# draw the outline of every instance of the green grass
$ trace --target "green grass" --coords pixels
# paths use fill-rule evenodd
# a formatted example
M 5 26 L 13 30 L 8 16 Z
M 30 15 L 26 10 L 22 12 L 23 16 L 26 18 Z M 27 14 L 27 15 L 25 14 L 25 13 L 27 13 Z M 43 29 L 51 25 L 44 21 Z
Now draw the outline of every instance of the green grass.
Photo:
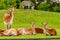
M 48 22 L 48 25 L 46 25 L 50 28 L 55 28 L 57 31 L 57 36 L 47 36 L 44 34 L 31 35 L 27 35 L 13 36 L 0 36 L 0 38 L 4 38 L 2 37 L 7 38 L 7 37 L 10 38 L 50 38 L 54 37 L 52 38 L 56 37 L 54 38 L 60 37 L 60 13 L 56 12 L 51 12 L 38 10 L 28 10 L 30 9 L 26 10 L 23 10 L 15 9 L 14 14 L 14 20 L 13 21 L 12 28 L 16 28 L 25 27 L 29 27 L 30 29 L 31 25 L 30 22 L 35 21 L 36 21 L 35 27 L 39 27 L 43 28 L 41 24 L 41 22 Z M 0 10 L 0 28 L 5 28 L 4 25 L 3 20 L 3 16 L 6 12 L 6 10 Z

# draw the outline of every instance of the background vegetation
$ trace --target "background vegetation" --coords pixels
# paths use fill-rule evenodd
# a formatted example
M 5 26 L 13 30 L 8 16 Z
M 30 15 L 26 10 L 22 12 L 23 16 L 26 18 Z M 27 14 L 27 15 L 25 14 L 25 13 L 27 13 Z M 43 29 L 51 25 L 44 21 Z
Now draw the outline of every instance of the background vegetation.
M 60 3 L 54 2 L 53 2 L 50 0 L 46 0 L 46 3 L 45 0 L 37 0 L 37 2 L 40 2 L 37 4 L 36 5 L 36 0 L 28 0 L 26 1 L 30 1 L 34 3 L 35 5 L 35 9 L 39 10 L 50 11 L 60 12 Z M 22 1 L 25 1 L 23 0 L 8 0 L 10 1 L 6 0 L 0 0 L 0 9 L 7 9 L 11 7 L 13 4 L 14 7 L 20 9 L 18 8 L 22 9 L 21 4 Z

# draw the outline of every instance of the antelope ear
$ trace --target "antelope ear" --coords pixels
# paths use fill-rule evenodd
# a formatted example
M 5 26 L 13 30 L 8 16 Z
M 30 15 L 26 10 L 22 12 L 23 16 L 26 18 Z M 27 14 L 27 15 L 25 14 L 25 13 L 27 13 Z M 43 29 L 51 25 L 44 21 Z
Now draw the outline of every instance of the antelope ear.
M 14 11 L 14 7 L 13 7 L 10 9 Z
M 11 8 L 9 8 L 8 10 L 7 8 L 7 13 L 10 13 L 11 12 Z
M 48 23 L 49 22 L 46 22 L 46 26 Z
M 31 22 L 30 20 L 31 25 L 33 22 L 35 25 L 36 21 Z
M 6 13 L 10 13 L 9 8 Z

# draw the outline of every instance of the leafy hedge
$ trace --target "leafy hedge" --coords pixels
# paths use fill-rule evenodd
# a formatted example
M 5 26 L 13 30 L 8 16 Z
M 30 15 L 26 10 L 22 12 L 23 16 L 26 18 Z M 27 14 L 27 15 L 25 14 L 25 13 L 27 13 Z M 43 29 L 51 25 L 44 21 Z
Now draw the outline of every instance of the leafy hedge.
M 60 12 L 60 5 L 58 5 L 52 6 L 48 3 L 41 2 L 36 8 L 37 10 L 41 10 L 48 11 Z
M 45 11 L 49 10 L 49 6 L 51 6 L 47 3 L 41 2 L 43 3 L 38 4 L 40 5 L 36 7 L 38 8 L 36 9 L 41 10 L 45 10 Z
M 18 4 L 16 3 L 20 1 L 18 0 L 0 0 L 0 9 L 6 9 L 12 6 L 12 5 L 15 6 Z
M 43 0 L 38 1 L 40 2 L 40 4 L 36 6 L 36 1 L 34 0 L 29 0 L 27 1 L 32 1 L 35 5 L 35 9 L 39 10 L 50 11 L 60 12 L 60 4 L 58 7 L 55 2 L 55 6 L 51 6 L 48 2 L 46 3 L 41 1 Z M 17 8 L 22 8 L 21 5 L 21 1 L 23 0 L 0 0 L 0 9 L 6 9 L 11 7 L 12 5 L 16 7 Z
M 58 12 L 60 12 L 60 6 L 55 6 L 54 8 L 53 6 L 53 11 Z

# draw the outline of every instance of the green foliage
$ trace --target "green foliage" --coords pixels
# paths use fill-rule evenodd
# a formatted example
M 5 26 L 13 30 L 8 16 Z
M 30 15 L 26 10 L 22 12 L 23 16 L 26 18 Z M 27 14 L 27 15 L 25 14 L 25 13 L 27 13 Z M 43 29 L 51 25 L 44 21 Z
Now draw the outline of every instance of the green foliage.
M 60 12 L 60 6 L 55 6 L 54 8 L 53 6 L 53 11 L 58 12 Z
M 7 9 L 11 7 L 12 5 L 16 7 L 17 8 L 19 8 L 21 5 L 20 4 L 22 0 L 0 0 L 0 9 Z M 26 0 L 28 1 L 32 1 L 35 5 L 35 0 Z
M 47 11 L 51 11 L 60 12 L 60 4 L 59 7 L 57 3 L 53 4 L 49 3 L 52 1 L 48 0 L 47 1 L 47 3 L 41 2 L 45 0 L 39 0 L 37 1 L 41 3 L 36 4 L 36 0 L 28 0 L 26 1 L 30 1 L 34 3 L 35 5 L 35 9 Z M 22 9 L 21 1 L 23 0 L 0 0 L 0 9 L 7 9 L 11 7 L 12 6 L 13 6 L 19 9 L 20 7 Z
M 5 7 L 4 0 L 0 0 L 0 9 L 4 9 Z
M 6 9 L 11 7 L 12 6 L 16 6 L 16 0 L 0 0 L 0 9 Z
M 45 3 L 43 2 L 41 3 L 35 8 L 39 10 L 50 11 L 60 12 L 60 5 L 51 6 L 49 3 Z
M 16 8 L 19 8 L 21 5 L 21 0 L 16 0 Z
M 49 10 L 49 6 L 51 6 L 47 3 L 42 2 L 42 4 L 41 2 L 37 8 L 39 10 L 45 10 L 45 11 Z

